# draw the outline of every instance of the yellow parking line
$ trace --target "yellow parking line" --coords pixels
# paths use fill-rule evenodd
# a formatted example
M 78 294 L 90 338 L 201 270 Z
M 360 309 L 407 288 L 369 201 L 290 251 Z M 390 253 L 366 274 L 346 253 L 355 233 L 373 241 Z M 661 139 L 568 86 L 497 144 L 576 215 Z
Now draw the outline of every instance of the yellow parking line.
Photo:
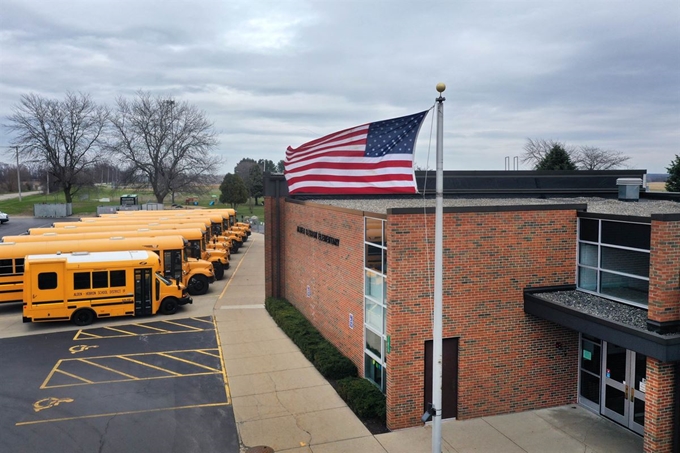
M 141 324 L 135 323 L 137 324 L 131 324 L 133 325 L 144 328 L 155 330 L 161 332 L 168 332 L 168 330 L 164 329 L 157 328 L 146 324 Z
M 57 371 L 55 372 L 60 373 L 69 376 L 69 377 L 83 381 L 86 383 L 93 383 L 93 381 L 90 381 L 86 379 L 72 374 L 59 369 L 58 369 L 54 371 Z
M 182 374 L 171 371 L 160 367 L 132 359 L 128 357 L 124 356 L 119 356 L 119 358 L 126 360 L 145 366 L 159 370 L 163 372 L 177 376 L 182 376 Z
M 81 362 L 98 367 L 102 369 L 116 373 L 129 378 L 132 380 L 136 380 L 140 379 L 136 377 L 116 370 L 90 361 L 86 359 L 77 359 Z
M 56 371 L 59 367 L 63 360 L 64 359 L 61 359 L 57 361 L 57 362 L 39 388 L 42 389 L 47 388 L 46 386 L 47 384 L 51 379 Z
M 230 388 L 223 356 L 220 338 L 219 336 L 219 332 L 217 328 L 215 319 L 213 316 L 213 322 L 215 325 L 215 332 L 218 348 L 219 355 L 222 369 L 222 374 L 227 402 L 231 403 L 231 399 Z
M 218 354 L 212 354 L 203 350 L 196 350 L 196 352 L 213 357 L 218 358 L 220 358 L 219 351 Z
M 79 336 L 82 335 L 86 335 L 90 337 L 90 339 L 95 338 L 103 338 L 103 337 L 98 335 L 92 334 L 88 332 L 82 331 L 84 330 L 79 330 L 74 337 L 74 340 L 79 339 L 80 339 Z
M 202 368 L 216 372 L 220 372 L 220 370 L 216 369 L 197 363 L 177 357 L 168 354 L 162 353 L 158 353 L 158 355 L 172 359 L 186 363 Z
M 137 336 L 138 334 L 120 329 L 108 326 L 107 326 L 103 328 L 109 330 L 110 330 L 118 332 L 125 334 L 129 336 Z
M 15 426 L 21 426 L 45 423 L 76 420 L 103 417 L 107 417 L 145 413 L 158 412 L 163 411 L 188 409 L 208 407 L 214 407 L 227 406 L 231 403 L 226 402 L 224 403 L 214 403 L 198 405 L 181 406 L 168 408 L 163 408 L 143 410 L 119 412 L 72 417 L 67 417 L 61 418 L 21 422 L 16 423 Z
M 213 325 L 212 320 L 207 320 L 193 317 L 189 319 L 192 319 L 198 321 L 207 323 Z
M 204 329 L 199 328 L 191 326 L 188 326 L 177 322 L 171 321 L 163 321 L 166 323 L 176 325 L 182 327 L 189 328 L 187 329 L 192 329 L 195 331 L 203 331 Z
M 94 381 L 90 383 L 74 383 L 68 384 L 50 385 L 46 387 L 40 389 L 49 389 L 80 386 L 91 385 L 108 384 L 115 383 L 130 382 L 131 380 L 120 378 L 120 379 L 101 381 Z M 175 379 L 188 377 L 205 376 L 217 374 L 220 372 L 200 372 L 202 373 L 185 374 L 178 376 L 171 375 L 140 378 L 134 380 L 135 382 L 139 382 L 152 380 L 163 379 Z

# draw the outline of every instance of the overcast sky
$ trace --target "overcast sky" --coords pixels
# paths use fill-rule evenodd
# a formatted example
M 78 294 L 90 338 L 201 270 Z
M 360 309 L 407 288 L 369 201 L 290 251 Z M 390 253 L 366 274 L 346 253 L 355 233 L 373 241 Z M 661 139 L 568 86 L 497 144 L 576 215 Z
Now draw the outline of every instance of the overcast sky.
M 438 81 L 447 84 L 444 118 L 444 167 L 448 170 L 504 170 L 506 157 L 520 156 L 527 138 L 558 140 L 573 146 L 586 145 L 620 151 L 631 157 L 629 167 L 663 173 L 680 149 L 680 0 L 401 1 L 177 0 L 0 0 L 0 115 L 2 123 L 23 94 L 34 93 L 61 100 L 67 91 L 88 93 L 95 101 L 113 106 L 116 96 L 132 97 L 140 90 L 196 105 L 213 123 L 221 141 L 215 152 L 225 157 L 222 173 L 231 172 L 241 158 L 283 160 L 287 149 L 343 128 L 423 111 L 433 106 Z M 419 167 L 436 167 L 430 113 L 422 127 L 414 159 Z M 10 144 L 7 130 L 1 128 L 0 145 Z

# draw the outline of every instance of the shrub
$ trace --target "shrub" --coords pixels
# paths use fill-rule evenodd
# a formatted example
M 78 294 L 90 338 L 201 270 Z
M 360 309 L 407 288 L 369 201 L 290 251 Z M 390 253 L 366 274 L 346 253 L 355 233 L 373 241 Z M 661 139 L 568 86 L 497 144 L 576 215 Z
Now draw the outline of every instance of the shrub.
M 325 377 L 329 379 L 340 379 L 357 375 L 357 369 L 353 362 L 343 355 L 334 347 L 328 342 L 317 345 L 312 362 L 316 369 Z
M 277 324 L 292 340 L 305 356 L 326 379 L 339 379 L 350 376 L 356 376 L 357 372 L 356 366 L 347 358 L 342 355 L 331 343 L 327 341 L 309 321 L 293 306 L 285 300 L 270 298 L 265 301 L 265 307 Z
M 351 360 L 344 356 L 329 342 L 318 331 L 295 307 L 285 300 L 270 298 L 265 301 L 265 306 L 270 315 L 281 329 L 286 333 L 306 357 L 325 378 L 336 380 L 338 385 L 337 389 L 338 393 L 358 417 L 366 419 L 379 419 L 384 423 L 386 419 L 386 404 L 385 395 L 375 386 L 367 380 L 357 377 L 357 368 Z
M 338 381 L 338 393 L 353 411 L 357 416 L 369 419 L 374 418 L 379 419 L 384 422 L 386 419 L 386 406 L 385 395 L 374 385 L 365 379 L 354 377 L 348 377 Z

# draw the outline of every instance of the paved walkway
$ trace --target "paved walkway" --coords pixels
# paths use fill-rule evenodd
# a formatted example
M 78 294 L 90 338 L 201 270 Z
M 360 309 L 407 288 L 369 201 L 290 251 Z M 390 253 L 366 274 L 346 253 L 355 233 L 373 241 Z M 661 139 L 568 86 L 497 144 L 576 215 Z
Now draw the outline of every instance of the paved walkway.
M 12 199 L 19 198 L 19 193 L 9 193 L 5 194 L 0 194 L 0 201 Z M 43 193 L 39 191 L 30 191 L 28 192 L 22 192 L 21 197 L 26 196 L 38 194 Z
M 373 436 L 355 416 L 333 389 L 268 315 L 264 307 L 264 235 L 253 233 L 234 268 L 230 271 L 231 277 L 216 302 L 214 312 L 228 377 L 234 412 L 242 445 L 246 447 L 268 446 L 278 453 L 431 453 L 432 428 L 428 425 Z M 610 421 L 575 405 L 461 421 L 445 419 L 442 424 L 442 450 L 447 453 L 488 452 L 625 453 L 642 451 L 642 438 Z

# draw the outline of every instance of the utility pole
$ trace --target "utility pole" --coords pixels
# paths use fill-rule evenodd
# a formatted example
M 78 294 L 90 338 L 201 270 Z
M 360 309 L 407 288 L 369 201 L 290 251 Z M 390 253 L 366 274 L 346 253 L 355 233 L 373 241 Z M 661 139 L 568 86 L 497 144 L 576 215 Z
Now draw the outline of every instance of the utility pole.
M 20 172 L 19 163 L 19 147 L 17 144 L 15 147 L 16 161 L 17 171 L 18 191 L 19 197 L 19 201 L 22 201 L 21 186 Z

